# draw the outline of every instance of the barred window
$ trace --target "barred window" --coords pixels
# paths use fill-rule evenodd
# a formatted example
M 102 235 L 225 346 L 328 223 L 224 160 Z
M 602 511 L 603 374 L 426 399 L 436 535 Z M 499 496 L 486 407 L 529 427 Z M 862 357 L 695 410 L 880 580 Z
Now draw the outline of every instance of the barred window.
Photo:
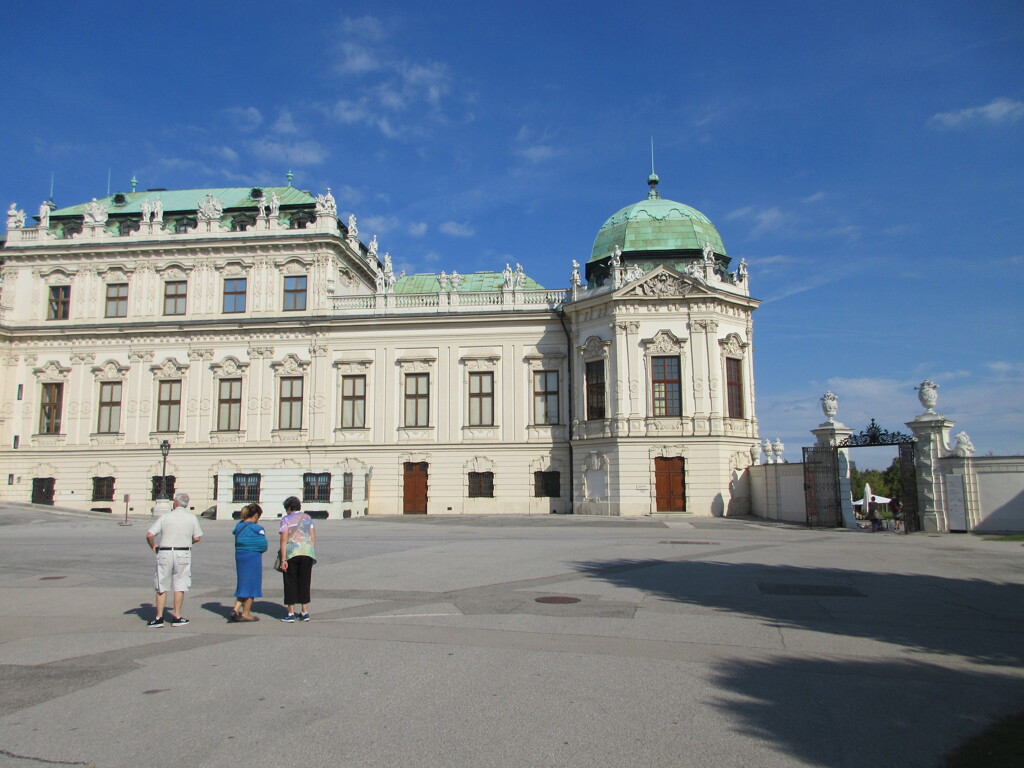
M 493 484 L 494 474 L 491 472 L 468 472 L 468 496 L 471 498 L 491 498 L 494 496 L 493 489 Z
M 247 503 L 258 502 L 260 497 L 260 489 L 261 475 L 258 473 L 235 473 L 233 476 L 233 482 L 232 503 Z
M 114 489 L 115 477 L 93 477 L 92 500 L 95 501 L 114 501 Z
M 304 473 L 303 478 L 303 502 L 321 502 L 325 503 L 330 502 L 331 473 Z
M 163 476 L 159 475 L 152 476 L 151 500 L 156 500 L 160 498 L 173 498 L 175 491 L 175 476 L 171 475 L 166 476 L 166 492 L 165 496 L 161 496 L 161 490 L 163 487 Z

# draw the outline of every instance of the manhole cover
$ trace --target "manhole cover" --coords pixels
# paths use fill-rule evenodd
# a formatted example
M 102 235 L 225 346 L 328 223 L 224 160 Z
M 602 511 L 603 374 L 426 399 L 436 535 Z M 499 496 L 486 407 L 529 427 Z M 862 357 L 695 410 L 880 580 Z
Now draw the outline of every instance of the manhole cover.
M 580 599 L 574 597 L 553 595 L 555 596 L 544 596 L 535 598 L 535 601 L 539 603 L 552 604 L 571 604 L 580 602 Z
M 40 577 L 40 580 L 57 580 L 66 578 L 66 576 L 48 576 L 44 577 Z

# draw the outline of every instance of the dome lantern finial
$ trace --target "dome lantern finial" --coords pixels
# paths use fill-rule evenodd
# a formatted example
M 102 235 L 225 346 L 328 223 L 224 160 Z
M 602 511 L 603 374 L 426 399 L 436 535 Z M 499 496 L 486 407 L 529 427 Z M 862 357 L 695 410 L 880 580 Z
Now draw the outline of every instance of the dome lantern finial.
M 650 188 L 648 199 L 660 199 L 660 195 L 657 190 L 657 186 L 659 182 L 659 177 L 653 171 L 648 178 L 647 182 Z

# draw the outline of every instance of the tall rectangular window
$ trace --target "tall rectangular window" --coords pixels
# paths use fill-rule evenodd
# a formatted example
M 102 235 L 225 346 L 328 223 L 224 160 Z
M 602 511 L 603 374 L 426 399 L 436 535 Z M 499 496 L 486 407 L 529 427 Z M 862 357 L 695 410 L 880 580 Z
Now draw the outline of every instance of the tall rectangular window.
M 306 310 L 306 290 L 307 280 L 306 276 L 286 276 L 284 280 L 284 304 L 283 309 L 287 311 Z
M 128 306 L 128 284 L 124 283 L 117 284 L 107 284 L 106 289 L 105 317 L 126 317 Z
M 559 424 L 559 414 L 558 371 L 534 371 L 534 424 L 543 425 Z
M 600 360 L 585 363 L 586 420 L 597 420 L 606 418 L 605 369 L 605 364 L 604 360 Z
M 240 431 L 241 399 L 242 383 L 241 379 L 223 379 L 219 380 L 217 431 Z
M 119 432 L 122 390 L 122 382 L 101 382 L 97 429 L 97 433 L 115 433 Z
M 560 473 L 557 471 L 538 471 L 534 473 L 534 497 L 560 497 Z
M 61 429 L 63 390 L 63 383 L 46 383 L 42 385 L 39 434 L 59 434 Z
M 468 472 L 468 494 L 469 498 L 494 498 L 493 486 L 494 474 L 491 472 Z
M 366 377 L 362 375 L 342 376 L 342 428 L 365 428 L 366 389 Z
M 159 382 L 158 393 L 157 426 L 157 432 L 176 432 L 179 428 L 181 392 L 181 380 L 163 380 Z
M 52 320 L 65 320 L 69 318 L 71 287 L 67 285 L 50 286 L 47 319 Z
M 303 502 L 309 502 L 326 503 L 330 502 L 331 473 L 304 473 L 303 478 Z
M 156 500 L 160 498 L 165 498 L 172 499 L 175 493 L 175 485 L 176 479 L 174 475 L 169 475 L 165 478 L 160 475 L 155 475 L 151 477 L 152 482 L 151 489 L 151 500 Z M 165 483 L 167 488 L 163 491 Z
M 659 356 L 651 358 L 652 414 L 657 417 L 681 416 L 681 396 L 680 363 L 678 356 Z
M 92 477 L 93 484 L 92 495 L 92 501 L 114 501 L 114 489 L 115 477 Z
M 429 426 L 429 374 L 423 373 L 412 373 L 405 376 L 405 391 L 404 395 L 405 413 L 405 419 L 404 426 L 409 427 L 424 427 Z
M 187 295 L 187 281 L 169 281 L 164 283 L 164 315 L 182 315 L 186 314 Z
M 279 420 L 278 428 L 284 430 L 301 429 L 302 425 L 303 377 L 285 377 L 280 379 Z
M 469 426 L 494 426 L 494 401 L 493 372 L 470 372 L 469 377 Z
M 349 472 L 343 473 L 343 502 L 351 502 L 353 499 L 353 473 Z
M 261 475 L 258 473 L 234 473 L 233 478 L 232 503 L 251 503 L 259 501 Z
M 726 373 L 728 417 L 738 419 L 744 418 L 743 397 L 743 390 L 741 374 L 741 360 L 736 358 L 726 358 Z
M 246 302 L 247 278 L 229 278 L 224 280 L 223 313 L 240 313 L 246 311 Z

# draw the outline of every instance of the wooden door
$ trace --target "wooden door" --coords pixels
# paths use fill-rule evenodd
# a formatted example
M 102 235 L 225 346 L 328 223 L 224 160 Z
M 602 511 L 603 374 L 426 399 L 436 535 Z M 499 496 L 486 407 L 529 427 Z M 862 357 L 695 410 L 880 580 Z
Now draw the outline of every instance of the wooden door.
M 428 487 L 428 462 L 405 462 L 404 467 L 404 483 L 403 514 L 427 514 Z
M 685 463 L 683 457 L 670 457 L 666 458 L 655 458 L 655 474 L 656 508 L 658 512 L 685 512 Z
M 32 503 L 37 504 L 54 505 L 55 478 L 33 478 L 32 493 Z

